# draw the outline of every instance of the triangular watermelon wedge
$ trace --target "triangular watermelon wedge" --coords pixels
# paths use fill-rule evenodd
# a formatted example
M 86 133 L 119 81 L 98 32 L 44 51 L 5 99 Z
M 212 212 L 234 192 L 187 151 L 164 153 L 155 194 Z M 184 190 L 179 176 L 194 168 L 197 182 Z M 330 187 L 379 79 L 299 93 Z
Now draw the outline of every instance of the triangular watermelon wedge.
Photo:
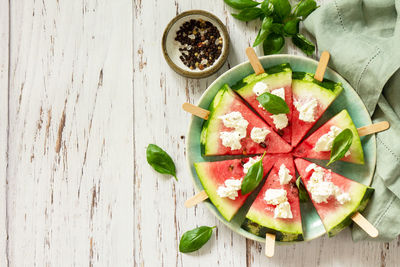
M 322 83 L 314 79 L 312 74 L 300 72 L 293 72 L 292 90 L 293 94 L 292 128 L 292 139 L 291 144 L 294 148 L 318 120 L 343 89 L 342 85 L 325 79 Z M 306 108 L 314 106 L 316 103 L 316 108 Z M 302 109 L 302 113 L 298 111 Z
M 291 133 L 292 91 L 291 87 L 292 79 L 292 71 L 289 64 L 286 63 L 269 68 L 265 70 L 265 73 L 255 76 L 255 74 L 250 75 L 244 79 L 235 86 L 231 87 L 261 116 L 286 142 L 291 143 Z M 286 116 L 288 121 L 287 126 L 281 125 L 275 125 L 274 120 L 274 116 L 263 108 L 260 104 L 257 98 L 260 93 L 256 88 L 262 86 L 267 92 L 274 93 L 275 90 L 284 92 L 284 100 L 288 105 L 290 112 Z
M 316 145 L 321 136 L 325 136 L 329 133 L 336 129 L 337 132 L 340 133 L 340 129 L 343 130 L 347 128 L 353 132 L 353 140 L 348 155 L 344 156 L 341 160 L 358 164 L 364 164 L 363 150 L 358 132 L 347 110 L 343 110 L 332 118 L 317 130 L 313 134 L 308 137 L 299 145 L 295 149 L 293 155 L 297 157 L 302 157 L 316 159 L 323 159 L 328 160 L 330 157 L 330 151 L 317 151 L 322 149 Z M 332 129 L 333 126 L 335 129 Z
M 330 237 L 334 236 L 346 227 L 352 222 L 351 217 L 353 215 L 357 212 L 364 210 L 374 190 L 374 189 L 354 181 L 308 161 L 303 159 L 297 158 L 295 162 L 296 167 L 306 188 L 316 210 L 320 217 L 328 235 Z M 339 192 L 329 196 L 326 200 L 321 200 L 322 191 L 318 192 L 316 188 L 315 184 L 308 182 L 318 179 L 318 171 L 322 171 L 324 181 L 333 183 L 333 186 L 337 187 Z M 340 198 L 343 194 L 347 194 L 347 198 Z M 330 187 L 325 186 L 325 192 Z M 340 203 L 341 199 L 346 201 Z M 313 176 L 316 171 L 317 173 Z
M 285 153 L 291 151 L 291 146 L 287 143 L 247 106 L 229 87 L 228 85 L 224 85 L 219 91 L 212 102 L 209 108 L 210 114 L 208 120 L 204 123 L 201 135 L 202 153 L 207 156 L 224 155 L 253 155 L 267 153 Z M 240 147 L 231 147 L 223 145 L 222 137 L 222 133 L 230 133 L 235 131 L 235 129 L 230 127 L 226 127 L 221 117 L 234 113 L 240 112 L 240 114 L 248 124 L 246 127 L 245 133 L 242 139 L 240 139 Z M 252 132 L 255 128 L 264 129 L 269 132 L 263 140 L 258 143 L 252 139 Z
M 276 235 L 276 240 L 281 241 L 299 241 L 304 239 L 303 234 L 300 209 L 300 203 L 298 194 L 298 190 L 295 183 L 296 179 L 295 170 L 293 159 L 289 153 L 284 155 L 276 155 L 277 158 L 273 168 L 268 176 L 264 185 L 247 213 L 246 218 L 242 226 L 242 228 L 260 237 L 265 237 L 266 233 L 272 233 Z M 289 202 L 292 215 L 292 218 L 279 218 L 279 216 L 275 218 L 275 213 L 276 205 L 268 204 L 264 197 L 268 189 L 282 189 L 286 190 L 287 200 Z M 283 164 L 289 171 L 289 173 L 292 177 L 288 184 L 281 184 L 279 172 Z
M 246 158 L 244 159 L 239 159 L 211 162 L 206 162 L 194 163 L 197 174 L 209 198 L 224 218 L 228 221 L 230 221 L 244 203 L 247 198 L 252 192 L 242 196 L 240 189 L 238 192 L 238 196 L 234 200 L 227 197 L 220 197 L 217 192 L 219 187 L 225 185 L 225 181 L 229 179 L 242 179 L 245 175 L 244 168 L 251 158 Z M 274 163 L 274 155 L 264 155 L 263 163 L 264 177 L 270 170 Z M 252 162 L 257 161 L 259 157 L 254 157 Z

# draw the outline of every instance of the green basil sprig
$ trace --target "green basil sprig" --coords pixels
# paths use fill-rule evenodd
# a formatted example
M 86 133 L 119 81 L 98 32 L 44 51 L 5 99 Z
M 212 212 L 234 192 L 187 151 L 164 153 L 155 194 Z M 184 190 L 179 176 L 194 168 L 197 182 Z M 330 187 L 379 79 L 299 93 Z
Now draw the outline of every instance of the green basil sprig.
M 211 237 L 213 232 L 212 229 L 217 227 L 200 226 L 200 227 L 194 229 L 186 232 L 183 234 L 180 240 L 179 247 L 179 251 L 183 253 L 187 253 L 195 251 L 199 249 L 205 244 L 206 244 Z
M 299 24 L 311 13 L 318 7 L 315 0 L 302 0 L 292 9 L 291 5 L 289 0 L 265 0 L 261 2 L 257 2 L 252 0 L 224 0 L 225 3 L 241 12 L 237 13 L 232 13 L 232 16 L 241 21 L 249 21 L 257 19 L 262 19 L 261 26 L 255 39 L 253 45 L 254 47 L 263 44 L 263 48 L 264 54 L 275 54 L 280 52 L 284 46 L 285 42 L 285 37 L 291 37 L 293 44 L 299 47 L 302 51 L 308 55 L 312 55 L 315 50 L 315 45 L 299 32 Z
M 262 162 L 265 155 L 265 153 L 264 153 L 260 160 L 253 164 L 249 169 L 247 173 L 243 179 L 241 187 L 241 194 L 244 195 L 254 190 L 259 184 L 264 176 L 264 171 Z
M 309 200 L 309 197 L 304 185 L 301 180 L 301 177 L 299 176 L 296 181 L 296 185 L 298 189 L 299 193 L 299 199 L 301 202 L 305 202 Z
M 176 170 L 175 165 L 173 161 L 169 155 L 162 149 L 158 146 L 154 144 L 150 144 L 147 148 L 146 152 L 147 162 L 158 172 L 162 174 L 168 174 L 174 176 L 176 180 L 178 180 L 176 176 Z
M 264 93 L 257 97 L 257 99 L 262 106 L 269 112 L 273 114 L 286 114 L 290 111 L 288 106 L 286 102 L 280 97 L 267 92 Z
M 336 136 L 333 142 L 330 157 L 330 159 L 327 165 L 328 166 L 332 163 L 343 158 L 343 157 L 349 149 L 352 143 L 353 137 L 353 133 L 350 129 L 346 128 Z

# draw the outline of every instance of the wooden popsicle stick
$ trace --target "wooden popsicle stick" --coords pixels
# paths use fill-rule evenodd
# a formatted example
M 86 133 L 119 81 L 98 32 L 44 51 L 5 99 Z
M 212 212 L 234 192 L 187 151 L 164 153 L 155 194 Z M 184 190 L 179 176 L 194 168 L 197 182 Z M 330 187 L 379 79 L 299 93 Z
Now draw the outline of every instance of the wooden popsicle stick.
M 378 236 L 378 230 L 363 216 L 358 212 L 354 214 L 351 219 L 359 226 L 369 235 L 374 238 Z
M 390 125 L 388 121 L 383 121 L 381 122 L 380 122 L 366 126 L 361 127 L 357 129 L 358 133 L 360 137 L 363 136 L 379 132 L 386 130 L 390 127 Z
M 265 71 L 259 60 L 257 54 L 256 56 L 255 50 L 251 47 L 247 47 L 246 50 L 246 54 L 250 62 L 250 63 L 254 70 L 256 75 L 258 75 L 264 73 L 265 73 Z
M 191 198 L 185 201 L 185 204 L 184 204 L 186 208 L 190 208 L 207 199 L 208 197 L 207 193 L 203 190 Z
M 183 109 L 191 114 L 204 119 L 207 120 L 209 116 L 210 112 L 210 111 L 201 108 L 192 104 L 188 103 L 184 103 L 182 106 Z
M 324 76 L 330 57 L 330 55 L 328 51 L 323 51 L 320 58 L 317 69 L 315 73 L 314 78 L 322 83 Z
M 265 246 L 265 255 L 268 257 L 273 257 L 275 248 L 275 238 L 276 238 L 275 234 L 267 233 L 266 234 L 266 238 L 265 236 L 266 241 Z

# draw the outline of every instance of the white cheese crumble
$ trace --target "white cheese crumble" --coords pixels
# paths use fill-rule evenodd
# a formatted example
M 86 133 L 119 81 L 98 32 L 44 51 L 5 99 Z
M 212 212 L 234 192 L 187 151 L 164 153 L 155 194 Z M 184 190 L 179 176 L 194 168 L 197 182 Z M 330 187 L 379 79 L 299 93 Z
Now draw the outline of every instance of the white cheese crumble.
M 342 130 L 341 128 L 335 126 L 331 126 L 329 132 L 321 136 L 316 143 L 314 148 L 313 149 L 318 152 L 323 151 L 329 151 L 332 149 L 332 145 L 334 140 L 336 137 Z
M 277 115 L 273 115 L 269 116 L 273 119 L 273 122 L 276 128 L 279 130 L 284 128 L 287 127 L 288 123 L 288 119 L 286 115 L 287 114 L 275 114 Z
M 238 191 L 241 189 L 242 179 L 236 179 L 230 178 L 232 179 L 227 179 L 224 183 L 224 185 L 218 187 L 217 192 L 218 196 L 222 198 L 227 197 L 232 200 L 235 200 L 238 195 Z
M 287 218 L 292 219 L 293 217 L 291 210 L 291 207 L 288 201 L 284 201 L 286 202 L 281 203 L 275 207 L 274 214 L 274 218 Z
M 251 131 L 251 138 L 254 142 L 259 143 L 264 142 L 266 137 L 270 132 L 268 129 L 264 128 L 262 128 L 254 127 Z
M 286 190 L 282 189 L 269 189 L 265 192 L 264 199 L 268 204 L 275 205 L 279 205 L 279 204 L 287 201 L 287 194 Z
M 243 171 L 246 175 L 248 172 L 248 171 L 252 165 L 259 161 L 262 158 L 260 157 L 256 157 L 252 158 L 249 158 L 248 163 L 247 161 L 244 165 L 243 163 Z
M 317 203 L 323 203 L 321 202 L 327 203 L 330 196 L 334 196 L 339 203 L 343 204 L 351 200 L 349 193 L 344 192 L 337 186 L 330 181 L 325 180 L 325 172 L 323 168 L 316 166 L 316 164 L 312 163 L 306 169 L 307 172 L 314 170 L 307 185 L 308 186 L 308 190 L 311 194 L 312 199 Z
M 222 140 L 222 144 L 226 147 L 228 147 L 232 150 L 236 150 L 242 148 L 240 140 L 246 137 L 246 133 L 248 124 L 248 121 L 244 119 L 241 113 L 237 111 L 232 112 L 219 117 L 223 122 L 226 127 L 230 128 L 234 128 L 234 131 L 228 132 L 220 132 L 220 139 Z
M 278 174 L 280 182 L 281 185 L 288 184 L 289 182 L 292 178 L 293 177 L 290 173 L 289 169 L 283 164 L 282 164 L 279 169 Z
M 279 89 L 275 89 L 270 92 L 270 93 L 279 97 L 283 99 L 284 101 L 285 99 L 285 92 L 284 88 L 277 88 Z
M 294 101 L 294 104 L 299 113 L 299 119 L 306 122 L 314 122 L 315 120 L 314 116 L 315 110 L 316 109 L 318 105 L 318 101 L 314 98 L 310 98 L 310 99 L 302 103 L 301 103 L 298 101 Z
M 258 96 L 259 96 L 264 93 L 269 91 L 268 85 L 262 82 L 257 82 L 253 87 L 253 92 Z

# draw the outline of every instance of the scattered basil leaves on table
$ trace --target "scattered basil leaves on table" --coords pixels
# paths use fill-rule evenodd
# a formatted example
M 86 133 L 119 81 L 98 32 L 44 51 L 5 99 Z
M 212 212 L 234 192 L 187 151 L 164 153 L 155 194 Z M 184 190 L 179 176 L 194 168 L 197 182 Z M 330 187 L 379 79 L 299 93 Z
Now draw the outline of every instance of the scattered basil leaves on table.
M 205 226 L 201 226 L 199 227 L 194 229 L 186 232 L 183 234 L 180 240 L 179 247 L 179 251 L 183 253 L 187 253 L 195 251 L 199 249 L 205 244 L 206 244 L 211 237 L 212 236 L 213 228 L 216 228 L 216 226 L 212 227 Z
M 346 128 L 341 132 L 337 135 L 333 141 L 332 146 L 330 157 L 330 159 L 327 165 L 328 166 L 332 163 L 344 157 L 346 153 L 349 149 L 352 143 L 353 137 L 353 133 L 350 129 Z
M 262 162 L 265 155 L 265 152 L 260 159 L 260 160 L 253 164 L 249 169 L 247 173 L 243 179 L 241 187 L 241 194 L 244 195 L 254 190 L 259 184 L 264 176 L 264 171 Z
M 309 197 L 304 185 L 302 181 L 301 182 L 301 177 L 299 176 L 296 181 L 296 185 L 298 189 L 299 193 L 299 198 L 300 202 L 307 202 L 309 199 Z
M 150 144 L 147 148 L 146 152 L 147 162 L 158 172 L 162 174 L 167 174 L 171 175 L 177 180 L 178 180 L 176 176 L 176 170 L 175 165 L 173 161 L 169 155 L 162 149 L 158 146 L 154 144 Z
M 269 112 L 273 114 L 286 114 L 290 111 L 288 106 L 286 102 L 280 97 L 270 93 L 266 92 L 257 97 L 257 99 L 262 106 Z
M 263 48 L 264 54 L 275 54 L 280 52 L 284 46 L 285 42 L 285 37 L 291 37 L 293 44 L 300 48 L 303 52 L 309 56 L 315 51 L 315 45 L 303 35 L 299 31 L 299 24 L 318 7 L 315 0 L 300 0 L 293 9 L 289 1 L 290 0 L 265 0 L 261 2 L 258 2 L 250 0 L 223 0 L 226 4 L 239 11 L 239 13 L 232 13 L 232 16 L 237 19 L 243 21 L 250 21 L 258 19 L 262 20 L 261 25 L 253 44 L 254 47 L 263 44 Z

